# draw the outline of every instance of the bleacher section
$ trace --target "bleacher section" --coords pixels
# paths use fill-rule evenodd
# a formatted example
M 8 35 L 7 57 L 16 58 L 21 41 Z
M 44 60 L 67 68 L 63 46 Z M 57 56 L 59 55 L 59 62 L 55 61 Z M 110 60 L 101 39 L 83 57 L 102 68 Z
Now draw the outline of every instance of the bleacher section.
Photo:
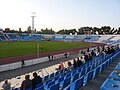
M 54 34 L 42 34 L 43 37 L 47 40 L 54 40 Z
M 9 34 L 11 33 L 7 34 L 11 42 L 12 41 L 18 41 L 19 40 L 15 34 Z
M 20 36 L 20 41 L 31 41 L 35 40 L 31 35 L 27 34 L 23 34 L 21 35 Z
M 4 34 L 1 34 L 0 36 L 0 40 L 3 41 L 8 41 Z
M 76 41 L 84 41 L 84 39 L 88 36 L 84 35 L 75 35 L 73 40 Z
M 105 55 L 107 54 L 102 53 L 97 56 L 93 57 L 93 59 L 83 64 L 79 67 L 75 69 L 71 70 L 64 69 L 64 70 L 57 71 L 55 68 L 59 66 L 59 64 L 51 66 L 51 67 L 46 68 L 42 70 L 38 70 L 36 71 L 43 79 L 43 83 L 40 84 L 36 86 L 36 90 L 78 90 L 82 87 L 86 85 L 90 80 L 98 76 L 96 75 L 102 72 L 102 70 L 103 70 L 110 64 L 119 56 L 120 56 L 120 50 L 118 49 L 116 49 L 115 52 Z M 22 75 L 11 79 L 13 81 L 11 81 L 13 86 L 15 86 L 20 87 L 20 83 L 24 80 L 24 76 L 26 75 Z M 30 77 L 33 78 L 32 73 L 35 72 L 34 70 L 33 72 L 29 73 Z M 67 62 L 66 62 L 63 64 L 67 67 Z M 73 64 L 72 60 L 69 61 Z M 27 89 L 30 90 L 32 90 L 32 88 Z M 14 89 L 17 90 L 19 89 Z
M 74 37 L 74 35 L 65 35 L 64 37 L 64 41 L 67 41 L 65 40 L 69 41 L 73 41 Z
M 32 34 L 32 36 L 35 40 L 39 41 L 37 40 L 44 40 L 44 39 L 41 35 L 37 34 Z
M 4 33 L 5 34 L 1 34 L 0 37 L 0 41 L 31 41 L 36 40 L 36 41 L 40 40 L 38 41 L 42 40 L 46 40 L 61 41 L 78 41 L 93 42 L 101 43 L 112 44 L 119 44 L 120 42 L 120 36 L 118 35 L 67 35 L 53 34 L 31 34 L 33 35 L 29 34 L 23 33 L 22 34 Z
M 53 40 L 58 41 L 62 41 L 64 37 L 62 36 L 64 35 L 55 35 L 53 39 Z
M 83 40 L 86 42 L 93 42 L 98 41 L 99 37 L 98 35 L 90 35 L 92 36 L 88 36 Z
M 99 39 L 98 40 L 99 42 L 103 42 L 109 39 L 110 37 L 111 39 L 111 35 L 101 35 Z
M 112 72 L 102 85 L 100 88 L 100 90 L 120 90 L 120 84 L 119 80 L 120 80 L 119 76 L 120 70 L 120 61 L 117 66 L 116 66 Z

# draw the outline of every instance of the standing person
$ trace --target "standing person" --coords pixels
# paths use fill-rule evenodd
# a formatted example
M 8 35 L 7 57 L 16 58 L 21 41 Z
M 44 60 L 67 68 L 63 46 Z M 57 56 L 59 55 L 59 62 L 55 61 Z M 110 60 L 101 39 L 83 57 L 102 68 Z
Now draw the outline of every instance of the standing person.
M 50 57 L 50 55 L 48 55 L 49 62 L 51 60 Z
M 9 81 L 7 80 L 5 80 L 4 84 L 2 86 L 3 90 L 11 90 L 11 84 L 7 82 Z
M 25 64 L 24 60 L 21 61 L 22 65 L 20 66 L 24 67 L 25 65 Z
M 51 57 L 53 61 L 53 54 Z
M 26 90 L 31 87 L 32 87 L 32 80 L 30 80 L 30 75 L 26 75 L 25 78 L 25 79 L 22 83 L 20 89 L 21 90 Z
M 39 75 L 38 77 L 36 72 L 34 72 L 33 75 L 34 78 L 32 80 L 32 90 L 35 90 L 36 89 L 36 85 L 42 83 L 42 79 Z
M 67 58 L 67 53 L 64 54 L 65 58 Z

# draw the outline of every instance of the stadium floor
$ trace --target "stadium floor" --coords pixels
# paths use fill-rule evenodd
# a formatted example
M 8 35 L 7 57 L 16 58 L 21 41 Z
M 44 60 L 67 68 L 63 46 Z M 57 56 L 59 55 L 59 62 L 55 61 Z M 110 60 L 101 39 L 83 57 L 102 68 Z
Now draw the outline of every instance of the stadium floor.
M 5 79 L 9 79 L 20 75 L 25 74 L 29 72 L 33 72 L 32 71 L 40 69 L 51 66 L 52 65 L 54 65 L 60 63 L 61 61 L 65 62 L 64 61 L 70 60 L 77 57 L 77 55 L 73 55 L 71 56 L 70 56 L 67 58 L 55 59 L 57 60 L 52 61 L 39 64 L 27 67 L 25 67 L 18 69 L 9 71 L 3 72 L 0 73 L 0 82 L 4 80 Z M 112 72 L 115 67 L 120 61 L 120 56 L 116 61 L 112 62 L 113 63 L 109 65 L 111 66 L 106 67 L 105 70 L 103 70 L 99 75 L 98 73 L 97 77 L 89 81 L 85 86 L 80 89 L 81 90 L 99 90 L 101 85 L 102 85 L 104 81 L 108 78 L 109 74 Z

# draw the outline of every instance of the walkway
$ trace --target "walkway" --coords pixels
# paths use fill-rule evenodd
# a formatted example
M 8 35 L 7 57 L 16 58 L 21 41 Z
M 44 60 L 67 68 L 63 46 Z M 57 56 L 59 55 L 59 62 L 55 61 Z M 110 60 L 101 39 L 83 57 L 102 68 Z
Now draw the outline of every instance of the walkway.
M 108 66 L 99 74 L 98 73 L 97 77 L 91 80 L 84 86 L 79 90 L 100 90 L 100 88 L 103 83 L 108 77 L 115 67 L 120 61 L 120 57 L 118 58 L 116 58 L 118 59 L 113 62 Z

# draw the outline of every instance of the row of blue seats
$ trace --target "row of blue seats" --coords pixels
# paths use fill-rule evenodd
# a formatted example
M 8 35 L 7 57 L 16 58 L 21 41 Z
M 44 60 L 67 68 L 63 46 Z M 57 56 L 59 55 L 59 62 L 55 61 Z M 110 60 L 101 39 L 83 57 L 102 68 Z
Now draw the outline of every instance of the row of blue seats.
M 108 59 L 105 60 L 107 61 L 105 61 L 98 66 L 94 69 L 93 70 L 88 72 L 85 76 L 83 76 L 75 81 L 76 82 L 71 83 L 69 86 L 64 89 L 65 90 L 78 90 L 83 86 L 89 81 L 93 78 L 95 78 L 97 75 L 98 74 L 102 72 L 102 70 L 103 70 L 115 60 L 116 60 L 117 57 L 120 56 L 120 52 L 119 52 L 113 56 L 109 55 L 112 56 Z
M 52 88 L 54 87 L 54 88 L 58 87 L 63 89 L 64 88 L 68 85 L 73 88 L 72 82 L 73 83 L 77 83 L 82 80 L 83 80 L 83 85 L 85 85 L 85 83 L 86 83 L 91 79 L 97 75 L 99 73 L 108 65 L 113 61 L 111 60 L 114 60 L 113 56 L 112 59 L 107 59 L 112 57 L 111 56 L 114 54 L 111 54 L 107 56 L 103 59 L 100 59 L 103 57 L 97 57 L 99 58 L 95 59 L 94 60 L 87 63 L 76 69 L 72 71 L 67 71 L 67 72 L 60 75 L 61 76 L 55 76 L 57 77 L 53 76 L 57 74 L 52 74 L 48 77 L 55 77 L 55 78 L 47 80 L 44 84 L 42 84 L 38 85 L 36 90 L 42 90 L 50 88 L 48 89 L 53 90 Z M 58 90 L 60 89 L 56 89 L 54 90 Z M 76 87 L 75 85 L 77 84 L 74 85 L 76 89 Z M 76 80 L 78 81 L 75 81 Z
M 15 35 L 15 34 L 5 34 L 0 36 L 0 39 L 1 41 L 8 41 L 8 40 L 19 41 L 20 40 L 20 41 L 44 40 L 44 38 L 41 36 L 40 35 L 32 35 L 31 37 L 30 35 Z M 6 38 L 8 38 L 6 39 Z M 9 39 L 7 40 L 7 39 Z

